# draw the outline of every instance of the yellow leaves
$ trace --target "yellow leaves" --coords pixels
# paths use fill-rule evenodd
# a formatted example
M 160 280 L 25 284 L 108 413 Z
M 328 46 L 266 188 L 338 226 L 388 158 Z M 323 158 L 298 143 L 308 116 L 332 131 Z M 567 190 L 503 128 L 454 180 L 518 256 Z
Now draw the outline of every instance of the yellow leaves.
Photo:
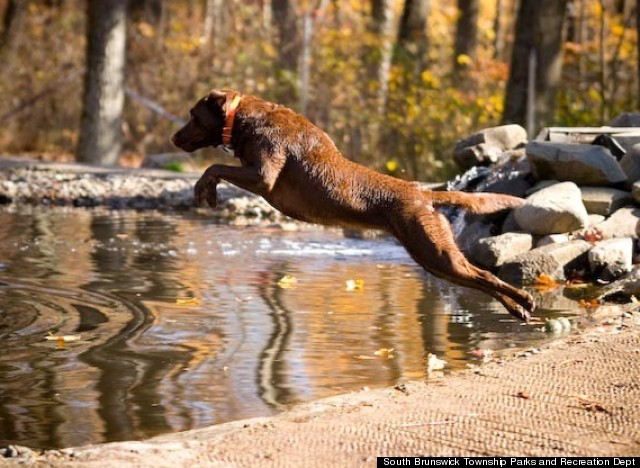
M 144 21 L 140 21 L 136 26 L 136 27 L 138 31 L 143 37 L 147 38 L 151 38 L 155 37 L 155 30 L 153 26 L 149 23 Z
M 278 280 L 277 285 L 279 288 L 284 289 L 291 289 L 295 288 L 298 282 L 297 278 L 291 275 L 287 274 Z
M 466 54 L 459 54 L 456 59 L 458 64 L 460 65 L 467 66 L 471 64 L 472 60 L 470 56 Z
M 399 165 L 397 161 L 395 160 L 390 160 L 385 163 L 385 168 L 387 172 L 392 173 L 396 171 L 398 169 Z
M 426 87 L 435 88 L 439 88 L 441 84 L 440 80 L 432 73 L 428 70 L 424 70 L 420 75 L 423 83 Z

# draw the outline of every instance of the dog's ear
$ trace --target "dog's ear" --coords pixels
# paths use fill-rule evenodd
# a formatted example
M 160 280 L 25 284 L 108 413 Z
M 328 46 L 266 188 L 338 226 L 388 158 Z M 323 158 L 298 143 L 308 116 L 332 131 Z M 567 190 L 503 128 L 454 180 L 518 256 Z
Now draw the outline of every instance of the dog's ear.
M 208 95 L 205 99 L 212 107 L 217 107 L 222 109 L 227 99 L 228 92 L 225 90 L 212 89 Z

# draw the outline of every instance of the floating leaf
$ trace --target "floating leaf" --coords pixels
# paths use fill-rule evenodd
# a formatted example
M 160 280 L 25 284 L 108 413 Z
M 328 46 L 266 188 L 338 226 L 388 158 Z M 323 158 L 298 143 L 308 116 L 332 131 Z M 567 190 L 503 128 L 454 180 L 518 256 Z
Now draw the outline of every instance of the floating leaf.
M 362 279 L 350 279 L 346 281 L 346 290 L 349 291 L 362 291 L 364 288 L 364 280 Z
M 291 289 L 295 287 L 296 286 L 298 281 L 297 278 L 291 275 L 284 275 L 277 283 L 278 287 L 279 287 L 283 289 Z
M 444 369 L 444 368 L 447 363 L 445 360 L 440 359 L 435 355 L 430 353 L 428 354 L 427 363 L 427 371 L 430 372 Z
M 54 335 L 50 334 L 50 335 L 45 336 L 45 340 L 50 341 L 57 341 L 60 345 L 60 343 L 69 342 L 73 342 L 78 341 L 82 339 L 81 335 Z
M 176 304 L 178 305 L 189 306 L 193 306 L 200 305 L 201 302 L 199 298 L 195 297 L 191 298 L 177 298 L 176 300 Z
M 545 273 L 541 273 L 534 281 L 534 288 L 540 291 L 549 291 L 558 288 L 559 284 L 555 280 Z
M 389 359 L 393 357 L 393 354 L 394 348 L 380 348 L 380 349 L 374 352 L 374 355 L 380 356 Z

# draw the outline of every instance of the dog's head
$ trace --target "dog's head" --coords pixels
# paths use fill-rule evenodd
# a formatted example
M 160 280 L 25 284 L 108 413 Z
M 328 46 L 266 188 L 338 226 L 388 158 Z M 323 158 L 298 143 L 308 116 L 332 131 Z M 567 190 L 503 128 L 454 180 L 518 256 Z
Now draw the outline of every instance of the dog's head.
M 190 117 L 187 123 L 171 137 L 172 143 L 181 149 L 187 152 L 192 152 L 198 149 L 209 146 L 218 146 L 223 143 L 222 134 L 226 116 L 225 105 L 240 93 L 230 90 L 218 90 L 214 89 L 207 95 L 199 100 L 190 111 Z

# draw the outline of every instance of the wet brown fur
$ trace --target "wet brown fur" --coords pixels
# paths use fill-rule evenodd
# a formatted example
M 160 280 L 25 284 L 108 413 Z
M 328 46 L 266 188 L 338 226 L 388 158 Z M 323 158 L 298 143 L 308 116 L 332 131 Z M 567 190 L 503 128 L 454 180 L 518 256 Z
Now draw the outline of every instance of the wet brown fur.
M 519 206 L 524 202 L 520 198 L 499 194 L 431 191 L 420 188 L 417 184 L 382 174 L 348 160 L 342 155 L 328 136 L 305 118 L 286 108 L 251 96 L 243 96 L 235 115 L 231 144 L 242 166 L 214 164 L 207 169 L 195 186 L 195 201 L 199 206 L 206 200 L 213 209 L 217 205 L 216 185 L 222 179 L 262 197 L 281 212 L 293 218 L 313 223 L 385 230 L 397 238 L 417 263 L 430 273 L 458 284 L 483 291 L 500 301 L 511 314 L 523 320 L 528 320 L 535 307 L 534 302 L 529 294 L 502 281 L 489 272 L 478 268 L 467 261 L 455 242 L 449 223 L 436 207 L 454 205 L 480 215 Z M 189 122 L 172 137 L 173 144 L 188 152 L 207 146 L 222 145 L 221 133 L 224 122 L 223 104 L 238 93 L 231 90 L 213 90 L 191 109 Z

